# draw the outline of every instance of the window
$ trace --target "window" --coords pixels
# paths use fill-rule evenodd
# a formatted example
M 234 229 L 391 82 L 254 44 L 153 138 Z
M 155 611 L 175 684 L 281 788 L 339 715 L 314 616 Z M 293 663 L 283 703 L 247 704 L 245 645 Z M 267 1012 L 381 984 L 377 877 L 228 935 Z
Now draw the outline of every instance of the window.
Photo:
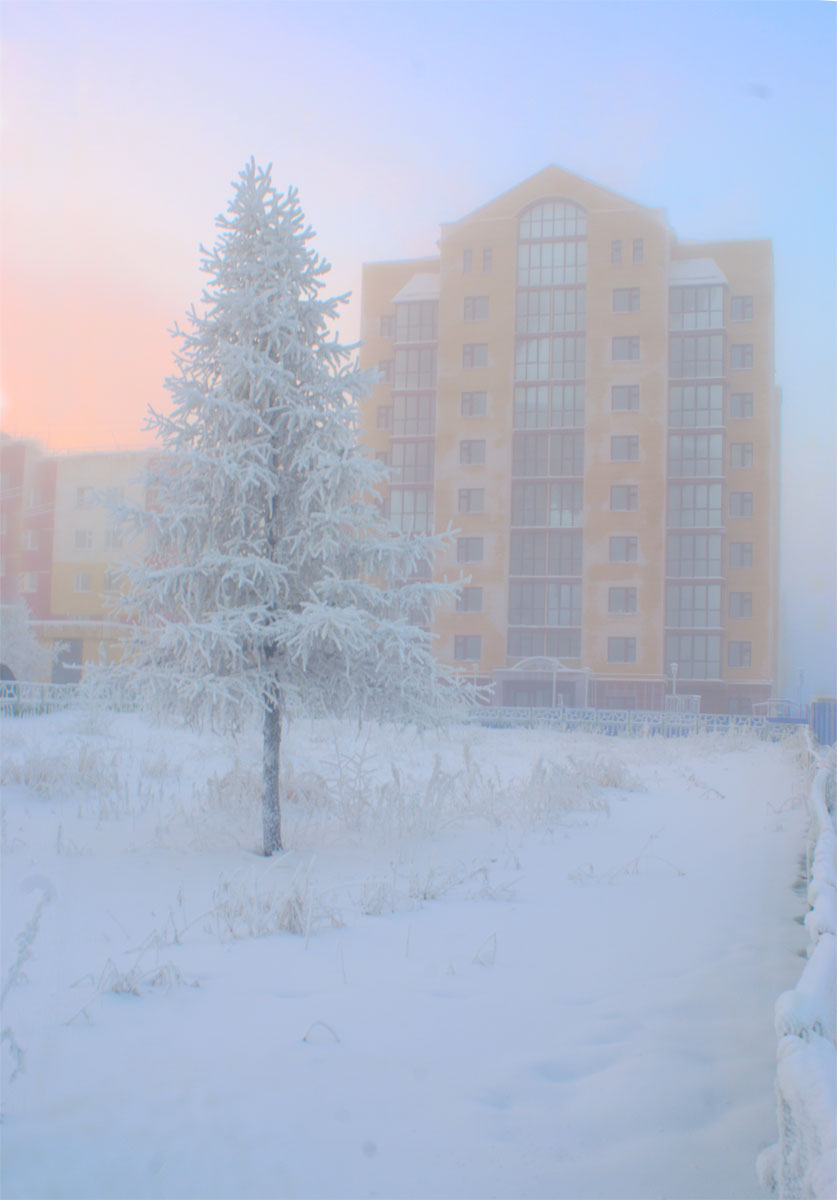
M 393 380 L 393 360 L 382 360 L 378 365 L 379 377 L 378 383 L 384 383 L 391 384 Z
M 729 593 L 729 617 L 732 619 L 752 619 L 752 593 L 733 591 Z
M 723 384 L 671 384 L 669 391 L 669 422 L 671 426 L 692 427 L 721 426 L 723 422 Z
M 472 273 L 473 267 L 473 254 L 471 249 L 464 249 L 462 259 L 462 273 L 467 275 Z
M 724 373 L 724 337 L 720 333 L 706 335 L 672 335 L 670 339 L 670 374 L 672 378 L 709 378 L 722 377 Z
M 721 661 L 721 634 L 666 634 L 665 645 L 665 657 L 666 671 L 670 673 L 673 662 L 678 665 L 679 677 L 683 679 L 720 679 Z
M 614 337 L 612 340 L 612 357 L 613 361 L 636 361 L 640 359 L 640 341 L 639 337 Z
M 511 526 L 546 526 L 547 520 L 548 484 L 544 483 L 527 484 L 523 483 L 512 483 Z
M 753 544 L 750 542 L 731 542 L 729 548 L 729 564 L 731 568 L 750 568 L 753 564 Z
M 388 339 L 394 338 L 396 326 L 396 319 L 394 314 L 382 315 L 380 321 L 379 333 L 381 338 Z
M 634 663 L 636 659 L 636 639 L 632 637 L 608 637 L 608 663 Z
M 550 455 L 550 476 L 567 476 L 582 475 L 584 468 L 584 438 L 582 433 L 551 433 L 549 437 Z
M 551 386 L 526 387 L 516 386 L 514 398 L 514 425 L 516 429 L 532 429 L 536 428 L 584 426 L 584 384 L 556 384 Z
M 614 563 L 636 562 L 638 558 L 638 540 L 636 536 L 614 536 L 609 538 L 609 562 Z
M 457 537 L 457 561 L 461 563 L 464 562 L 483 562 L 484 540 L 482 537 Z
M 456 635 L 454 639 L 454 658 L 458 661 L 479 661 L 481 654 L 481 637 L 478 635 Z
M 464 369 L 471 369 L 480 367 L 484 367 L 488 365 L 488 345 L 484 343 L 478 343 L 476 344 L 464 344 L 462 348 L 462 365 Z
M 611 437 L 611 461 L 635 461 L 639 459 L 639 435 L 619 435 Z
M 668 484 L 668 528 L 713 528 L 720 527 L 722 523 L 722 484 L 695 484 Z
M 733 468 L 745 469 L 753 467 L 753 443 L 731 443 L 730 448 L 730 467 Z
M 667 565 L 667 575 L 672 578 L 716 578 L 721 576 L 721 535 L 716 533 L 669 533 L 667 541 L 668 558 Z
M 430 440 L 404 442 L 393 442 L 391 463 L 393 468 L 392 481 L 398 483 L 425 483 L 432 482 L 434 466 L 434 443 Z
M 611 265 L 621 265 L 622 261 L 622 245 L 621 240 L 611 240 Z
M 482 296 L 466 296 L 464 299 L 464 320 L 469 321 L 483 319 L 487 318 L 489 314 L 489 297 L 484 295 Z
M 586 327 L 586 293 L 584 288 L 565 287 L 523 291 L 518 293 L 516 329 L 519 334 L 568 333 L 583 332 Z
M 624 313 L 640 311 L 640 290 L 637 286 L 630 288 L 617 288 L 613 290 L 612 309 L 613 313 Z
M 512 483 L 511 522 L 513 526 L 546 526 L 572 528 L 581 526 L 583 514 L 583 483 L 579 482 L 543 483 Z
M 402 532 L 415 533 L 432 533 L 433 519 L 433 494 L 430 488 L 393 488 L 390 495 L 390 519 Z
M 730 349 L 730 366 L 732 370 L 751 369 L 754 365 L 752 344 L 733 344 Z
M 482 465 L 485 461 L 485 448 L 486 444 L 484 439 L 466 439 L 459 442 L 459 460 L 461 465 Z
M 491 273 L 493 269 L 493 252 L 492 248 L 483 248 L 483 254 L 482 267 L 483 273 Z
M 635 238 L 632 245 L 633 255 L 633 264 L 642 264 L 644 260 L 644 240 L 641 238 Z
M 519 625 L 563 627 L 581 624 L 581 587 L 579 583 L 540 582 L 514 581 L 510 583 L 508 621 L 510 625 Z
M 436 388 L 437 358 L 435 347 L 424 348 L 397 349 L 395 353 L 395 362 L 393 386 L 399 390 L 415 391 Z
M 483 391 L 471 391 L 461 393 L 461 416 L 464 418 L 472 418 L 485 415 L 487 410 L 487 393 Z
M 549 487 L 549 507 L 548 522 L 550 526 L 568 528 L 581 527 L 583 520 L 583 483 L 580 481 L 551 483 Z M 525 485 L 513 485 L 513 494 L 515 486 L 527 486 Z
M 93 503 L 93 488 L 88 486 L 82 486 L 76 488 L 76 507 L 90 507 Z
M 483 607 L 483 591 L 482 587 L 477 587 L 465 586 L 460 589 L 457 596 L 456 607 L 456 612 L 481 612 Z
M 752 320 L 754 314 L 753 295 L 731 296 L 730 305 L 730 317 L 731 321 L 747 321 Z
M 689 477 L 721 476 L 723 472 L 723 434 L 670 434 L 668 441 L 669 475 L 676 478 Z
M 733 393 L 730 398 L 730 419 L 745 419 L 752 418 L 754 414 L 754 402 L 753 393 Z
M 666 626 L 676 628 L 718 628 L 721 624 L 721 584 L 666 584 Z
M 395 436 L 431 435 L 434 431 L 435 423 L 435 401 L 432 393 L 404 393 L 393 397 L 392 431 Z
M 753 518 L 753 492 L 731 492 L 729 499 L 729 516 L 735 518 Z
M 515 379 L 519 382 L 532 382 L 549 380 L 583 379 L 585 375 L 586 342 L 584 336 L 565 336 L 518 339 L 516 348 Z
M 105 570 L 104 583 L 104 590 L 112 592 L 119 588 L 121 580 L 121 569 L 110 567 Z
M 403 343 L 431 342 L 437 340 L 438 320 L 438 302 L 434 300 L 399 302 L 396 306 L 396 342 Z
M 638 487 L 634 485 L 617 485 L 610 488 L 610 511 L 636 511 L 638 507 Z
M 378 406 L 377 411 L 377 428 L 380 430 L 391 430 L 393 421 L 393 406 L 389 405 L 385 406 Z
M 640 406 L 640 392 L 639 385 L 616 385 L 611 388 L 611 407 L 613 411 L 637 411 Z
M 121 548 L 123 544 L 123 536 L 122 529 L 116 526 L 111 526 L 106 529 L 105 534 L 105 549 L 112 549 Z
M 727 655 L 728 667 L 736 669 L 747 669 L 752 667 L 752 643 L 749 641 L 738 641 L 734 640 L 727 643 Z
M 35 529 L 26 529 L 22 535 L 22 545 L 25 550 L 38 550 L 40 543 L 40 531 Z
M 79 594 L 90 593 L 92 584 L 90 572 L 83 571 L 75 573 L 74 580 L 74 593 Z
M 612 614 L 632 614 L 637 612 L 637 589 L 633 587 L 610 587 L 608 591 L 608 612 Z
M 508 637 L 508 657 L 522 658 L 545 654 L 550 657 L 565 659 L 579 658 L 581 651 L 581 635 L 579 630 L 542 630 L 510 629 Z
M 669 295 L 669 307 L 670 329 L 675 330 L 692 331 L 723 328 L 723 289 L 719 286 L 689 286 L 671 288 Z
M 511 575 L 534 576 L 576 576 L 581 574 L 582 564 L 582 539 L 580 530 L 540 532 L 531 533 L 512 530 L 511 536 L 510 571 Z
M 22 594 L 30 595 L 38 592 L 38 577 L 36 573 L 32 572 L 25 572 L 20 577 L 20 590 Z
M 93 531 L 86 529 L 78 529 L 75 531 L 74 544 L 76 549 L 90 549 L 93 545 Z
M 552 314 L 551 331 L 558 333 L 566 333 L 583 332 L 586 327 L 586 293 L 584 288 L 564 288 L 552 290 Z
M 512 473 L 514 477 L 582 475 L 584 460 L 584 437 L 583 433 L 555 432 L 546 437 L 536 433 L 513 433 Z
M 585 237 L 587 232 L 585 211 L 570 202 L 549 200 L 535 204 L 521 216 L 519 228 L 519 237 L 520 241 Z
M 552 285 L 565 285 L 586 283 L 587 241 L 547 241 L 520 244 L 518 254 L 518 287 L 540 287 Z
M 467 513 L 482 512 L 484 509 L 484 489 L 478 488 L 471 488 L 467 489 L 459 489 L 458 494 L 458 511 L 461 513 Z

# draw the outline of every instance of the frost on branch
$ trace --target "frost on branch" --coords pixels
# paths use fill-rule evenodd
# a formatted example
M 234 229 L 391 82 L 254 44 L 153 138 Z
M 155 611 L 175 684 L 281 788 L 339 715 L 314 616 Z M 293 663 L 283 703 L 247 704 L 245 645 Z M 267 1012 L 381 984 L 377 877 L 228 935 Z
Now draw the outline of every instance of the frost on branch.
M 424 722 L 438 719 L 458 690 L 432 657 L 427 625 L 434 604 L 451 597 L 454 587 L 418 580 L 447 536 L 403 536 L 381 515 L 375 490 L 385 469 L 357 447 L 358 403 L 372 381 L 331 331 L 344 297 L 321 296 L 329 266 L 313 249 L 296 191 L 276 193 L 269 172 L 251 162 L 241 171 L 228 211 L 217 218 L 218 239 L 212 251 L 203 250 L 202 269 L 208 277 L 200 312 L 192 308 L 185 331 L 177 327 L 176 373 L 167 381 L 173 410 L 149 418 L 164 449 L 150 469 L 148 511 L 132 515 L 149 548 L 145 565 L 130 572 L 125 608 L 135 627 L 130 669 L 141 695 L 164 709 L 177 708 L 193 721 L 234 729 L 248 712 L 264 714 L 266 797 L 278 784 L 278 751 L 282 716 L 295 711 L 337 711 Z M 278 847 L 278 819 L 266 840 L 266 852 Z

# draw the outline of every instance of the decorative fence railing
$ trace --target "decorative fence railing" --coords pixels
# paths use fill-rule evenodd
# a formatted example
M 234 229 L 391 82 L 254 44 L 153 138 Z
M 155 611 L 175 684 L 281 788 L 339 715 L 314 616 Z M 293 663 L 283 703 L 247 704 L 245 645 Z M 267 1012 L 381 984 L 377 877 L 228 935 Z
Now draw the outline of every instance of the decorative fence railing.
M 63 684 L 5 681 L 0 683 L 0 714 L 7 715 L 42 714 L 55 711 L 61 711 L 73 706 L 77 693 L 77 684 Z
M 747 732 L 767 740 L 780 740 L 793 734 L 799 727 L 799 721 L 774 719 L 761 716 L 748 716 L 584 708 L 535 708 L 485 707 L 474 710 L 469 717 L 470 722 L 494 728 L 552 729 L 556 731 L 597 733 L 609 735 L 681 737 L 699 733 Z
M 650 736 L 681 737 L 699 733 L 743 732 L 769 740 L 780 740 L 794 733 L 801 723 L 797 720 L 749 716 L 737 716 L 679 712 L 561 707 L 553 708 L 530 708 L 475 706 L 466 719 L 471 723 L 493 728 L 551 729 L 556 731 L 597 733 L 612 736 Z M 64 710 L 72 706 L 78 695 L 78 685 L 17 682 L 0 682 L 0 715 L 34 715 Z M 121 695 L 104 701 L 106 707 L 122 710 L 135 707 Z

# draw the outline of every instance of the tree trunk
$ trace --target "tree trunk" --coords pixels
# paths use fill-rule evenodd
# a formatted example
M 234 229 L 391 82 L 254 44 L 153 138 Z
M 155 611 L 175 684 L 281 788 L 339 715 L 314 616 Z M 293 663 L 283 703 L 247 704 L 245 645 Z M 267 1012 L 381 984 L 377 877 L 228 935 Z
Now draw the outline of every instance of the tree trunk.
M 266 698 L 264 709 L 263 736 L 263 835 L 265 856 L 269 856 L 282 849 L 279 783 L 280 773 L 281 713 L 278 702 Z

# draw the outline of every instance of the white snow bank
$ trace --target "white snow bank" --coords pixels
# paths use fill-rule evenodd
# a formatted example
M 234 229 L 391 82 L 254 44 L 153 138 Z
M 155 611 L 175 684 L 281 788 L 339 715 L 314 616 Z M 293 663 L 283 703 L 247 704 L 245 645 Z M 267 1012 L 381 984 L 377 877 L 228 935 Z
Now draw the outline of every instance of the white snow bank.
M 835 866 L 835 823 L 827 802 L 830 769 L 820 766 L 810 790 L 809 803 L 815 843 L 808 894 L 810 910 L 804 922 L 811 940 L 808 959 L 797 986 L 779 996 L 775 1008 L 776 1031 L 779 1038 L 777 1077 L 779 1141 L 760 1155 L 757 1166 L 763 1189 L 783 1200 L 832 1200 L 837 1194 L 837 1058 L 835 1010 L 837 1006 L 837 943 L 835 936 L 837 873 Z

